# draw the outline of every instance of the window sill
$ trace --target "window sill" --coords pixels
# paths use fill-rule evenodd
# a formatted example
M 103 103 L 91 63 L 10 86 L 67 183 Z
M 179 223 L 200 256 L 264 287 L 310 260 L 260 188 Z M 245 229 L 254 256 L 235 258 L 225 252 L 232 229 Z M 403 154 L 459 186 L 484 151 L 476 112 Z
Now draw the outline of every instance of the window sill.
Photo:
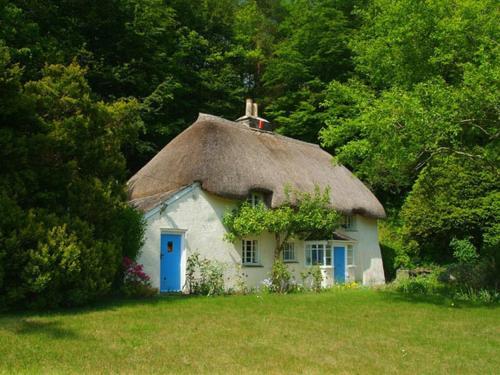
M 257 268 L 263 268 L 264 266 L 260 264 L 244 264 L 243 262 L 242 267 Z
M 283 263 L 293 263 L 291 264 L 295 263 L 295 264 L 300 262 L 296 260 L 284 260 Z

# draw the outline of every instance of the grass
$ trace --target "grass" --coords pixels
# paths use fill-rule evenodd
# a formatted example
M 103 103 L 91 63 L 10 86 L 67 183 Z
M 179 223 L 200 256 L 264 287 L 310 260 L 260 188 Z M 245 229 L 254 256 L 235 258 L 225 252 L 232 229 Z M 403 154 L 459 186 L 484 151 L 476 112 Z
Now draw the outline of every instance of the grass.
M 356 290 L 340 290 L 318 294 L 228 296 L 215 298 L 170 296 L 144 301 L 116 301 L 90 308 L 49 313 L 24 313 L 0 315 L 0 373 L 244 373 L 427 373 L 431 374 L 454 373 L 496 373 L 500 368 L 500 307 L 457 307 L 444 300 L 411 300 L 386 292 L 360 289 Z

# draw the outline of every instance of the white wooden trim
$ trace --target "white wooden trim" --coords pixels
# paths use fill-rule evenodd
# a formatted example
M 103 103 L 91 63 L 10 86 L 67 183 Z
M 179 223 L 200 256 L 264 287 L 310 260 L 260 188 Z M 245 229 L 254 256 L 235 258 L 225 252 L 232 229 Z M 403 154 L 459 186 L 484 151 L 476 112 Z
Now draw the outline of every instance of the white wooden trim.
M 262 267 L 260 248 L 259 240 L 256 238 L 245 238 L 241 239 L 241 265 L 245 267 Z M 244 262 L 244 253 L 246 250 L 246 242 L 252 242 L 252 246 L 256 256 L 255 257 L 256 263 L 250 263 Z M 256 247 L 253 247 L 255 242 Z M 244 246 L 243 242 L 245 242 Z M 245 247 L 245 249 L 242 248 Z
M 345 250 L 346 248 L 346 267 L 348 268 L 352 268 L 356 267 L 356 265 L 354 261 L 355 257 L 355 248 L 354 244 L 347 244 Z M 352 251 L 352 262 L 354 263 L 350 264 L 348 262 L 348 256 L 349 246 L 351 247 Z
M 160 228 L 161 235 L 162 234 L 181 234 L 181 235 L 187 232 L 188 230 L 189 229 L 173 228 Z
M 144 217 L 146 220 L 158 213 L 164 208 L 170 204 L 171 204 L 184 196 L 193 190 L 194 188 L 199 186 L 199 183 L 194 183 L 180 190 L 172 196 L 165 201 L 158 204 L 154 207 L 145 213 L 144 212 Z
M 327 242 L 331 244 L 339 243 L 340 245 L 341 246 L 345 244 L 355 244 L 359 241 L 352 239 L 354 240 L 328 240 Z
M 318 241 L 312 240 L 311 240 L 304 241 L 304 244 L 328 244 L 328 240 L 316 240 Z

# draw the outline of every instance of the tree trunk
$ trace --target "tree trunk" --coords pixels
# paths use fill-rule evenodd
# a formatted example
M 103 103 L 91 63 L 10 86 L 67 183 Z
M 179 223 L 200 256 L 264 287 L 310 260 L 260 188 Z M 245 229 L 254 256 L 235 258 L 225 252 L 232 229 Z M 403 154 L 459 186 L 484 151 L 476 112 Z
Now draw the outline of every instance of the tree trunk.
M 274 253 L 274 262 L 275 262 L 280 259 L 279 258 L 281 253 L 281 237 L 280 233 L 275 233 L 275 241 L 276 241 Z
M 280 259 L 282 253 L 284 249 L 284 247 L 289 236 L 288 234 L 284 234 L 283 236 L 279 233 L 275 233 L 276 247 L 275 246 L 274 257 L 274 262 L 275 262 Z

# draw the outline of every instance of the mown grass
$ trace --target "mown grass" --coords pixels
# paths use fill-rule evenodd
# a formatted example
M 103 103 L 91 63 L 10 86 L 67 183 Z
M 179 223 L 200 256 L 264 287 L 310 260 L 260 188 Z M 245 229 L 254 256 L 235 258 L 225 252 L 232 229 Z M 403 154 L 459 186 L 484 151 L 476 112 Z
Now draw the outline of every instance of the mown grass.
M 487 307 L 453 306 L 446 300 L 409 300 L 392 293 L 369 290 L 340 290 L 318 294 L 228 296 L 215 298 L 170 296 L 144 301 L 115 301 L 92 308 L 48 313 L 29 313 L 0 315 L 0 372 L 7 373 L 305 373 L 482 373 L 498 373 L 500 366 L 500 310 L 497 306 Z

